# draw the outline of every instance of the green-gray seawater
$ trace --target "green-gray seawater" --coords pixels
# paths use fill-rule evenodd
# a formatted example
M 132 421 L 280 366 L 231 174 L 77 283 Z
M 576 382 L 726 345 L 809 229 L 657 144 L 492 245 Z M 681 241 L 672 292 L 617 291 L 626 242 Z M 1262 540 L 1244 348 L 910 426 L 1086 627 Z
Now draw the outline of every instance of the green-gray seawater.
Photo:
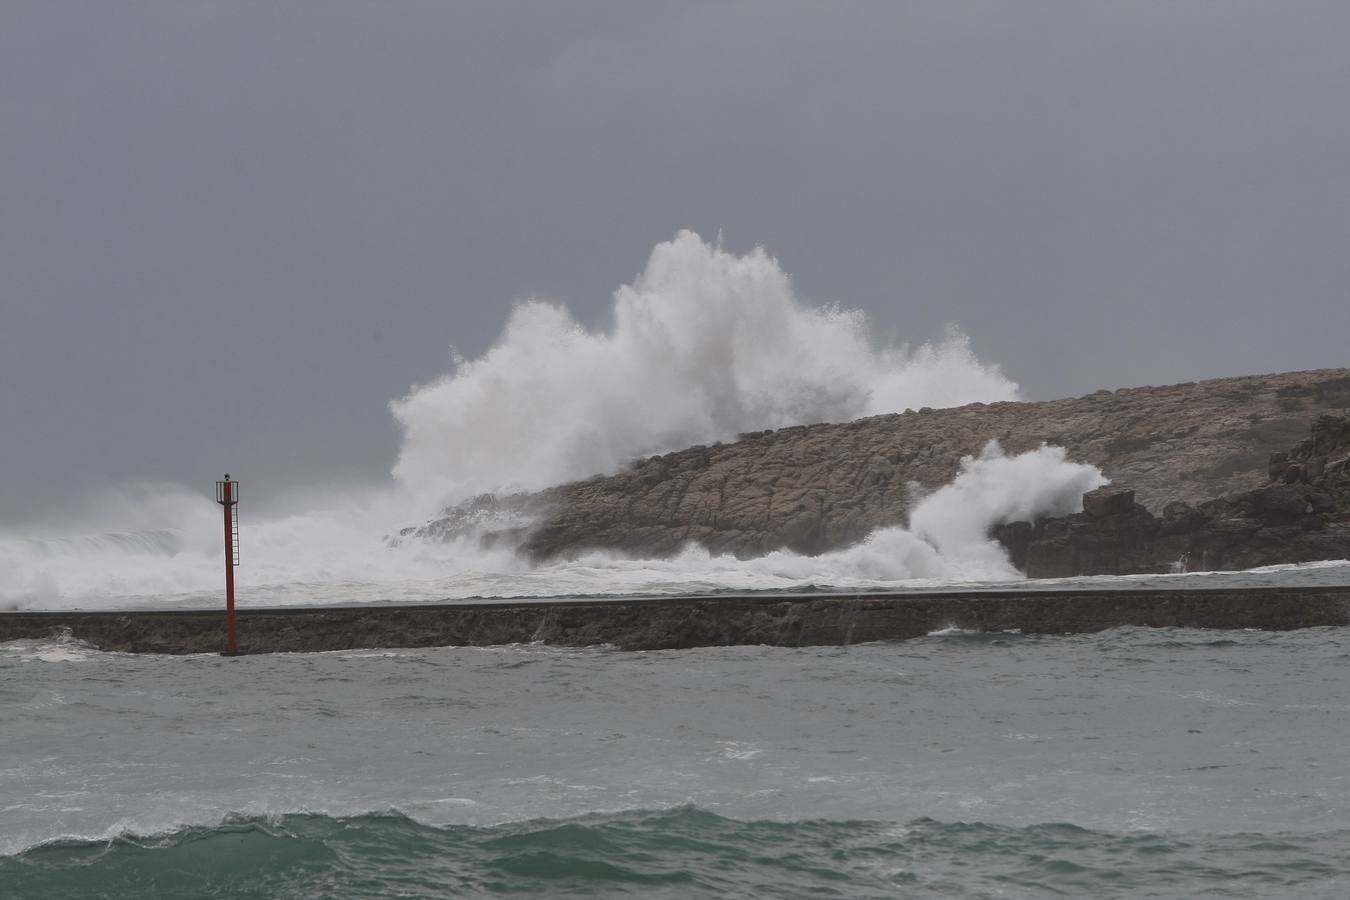
M 478 828 L 469 826 L 430 827 L 394 814 L 341 819 L 293 814 L 272 820 L 234 819 L 214 828 L 187 828 L 150 839 L 123 837 L 107 842 L 59 843 L 0 861 L 0 880 L 35 898 L 122 897 L 416 897 L 521 894 L 555 897 L 586 897 L 631 894 L 657 898 L 749 896 L 812 897 L 1014 897 L 1052 895 L 1079 897 L 1171 897 L 1208 893 L 1218 896 L 1342 897 L 1350 874 L 1350 833 L 1258 835 L 1112 834 L 1061 824 L 1015 827 L 921 819 L 902 825 L 861 821 L 741 821 L 686 807 L 662 812 L 634 812 Z
M 0 897 L 738 896 L 823 897 L 1346 897 L 1350 890 L 1350 631 L 1332 628 L 1280 633 L 1119 629 L 1101 634 L 1054 637 L 941 633 L 917 641 L 830 648 L 737 647 L 644 653 L 531 646 L 352 652 L 231 658 L 110 655 L 60 641 L 0 644 Z

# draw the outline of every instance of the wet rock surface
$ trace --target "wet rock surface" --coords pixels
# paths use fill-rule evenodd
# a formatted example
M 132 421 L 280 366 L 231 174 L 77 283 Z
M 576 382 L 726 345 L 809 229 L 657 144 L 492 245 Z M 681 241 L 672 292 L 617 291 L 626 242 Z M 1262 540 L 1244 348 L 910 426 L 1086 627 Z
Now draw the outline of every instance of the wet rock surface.
M 1156 515 L 1137 502 L 1134 490 L 1106 486 L 1085 496 L 1083 513 L 1028 523 L 1012 523 L 995 528 L 995 537 L 1007 548 L 1014 564 L 1031 578 L 1066 577 L 1089 574 L 1131 574 L 1194 570 L 1243 569 L 1267 565 L 1350 558 L 1350 419 L 1323 415 L 1312 423 L 1310 436 L 1290 450 L 1276 451 L 1268 460 L 1265 485 L 1195 505 L 1173 500 Z

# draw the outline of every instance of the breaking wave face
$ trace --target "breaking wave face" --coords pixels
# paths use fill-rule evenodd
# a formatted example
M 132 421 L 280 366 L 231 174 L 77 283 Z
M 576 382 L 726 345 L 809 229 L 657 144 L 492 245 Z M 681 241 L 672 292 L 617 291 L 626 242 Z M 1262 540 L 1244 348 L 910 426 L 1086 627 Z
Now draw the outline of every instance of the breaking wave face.
M 1001 896 L 1011 884 L 1014 896 L 1336 896 L 1333 886 L 1346 876 L 1350 832 L 1234 834 L 1113 833 L 1059 822 L 1018 827 L 975 821 L 945 822 L 926 817 L 908 822 L 824 819 L 742 821 L 690 806 L 664 810 L 637 810 L 482 826 L 424 824 L 397 812 L 338 818 L 316 813 L 230 818 L 215 826 L 187 826 L 156 835 L 126 834 L 100 841 L 66 839 L 0 858 L 0 876 L 33 900 L 79 896 L 260 896 L 279 898 L 402 896 L 498 896 L 716 898 L 731 896 L 934 897 Z
M 254 518 L 247 505 L 241 513 L 243 566 L 236 572 L 241 604 L 265 604 L 771 588 L 808 584 L 856 585 L 910 578 L 1015 577 L 999 549 L 984 539 L 986 525 L 1033 508 L 1046 513 L 1075 504 L 1087 477 L 1052 448 L 1010 459 L 993 449 L 969 463 L 956 481 L 921 504 L 909 529 L 883 529 L 857 547 L 809 559 L 785 551 L 745 562 L 692 548 L 672 560 L 631 560 L 604 553 L 533 569 L 504 547 L 485 552 L 472 538 L 443 544 L 417 540 L 386 548 L 381 538 L 481 492 L 540 488 L 617 469 L 643 455 L 730 438 L 742 432 L 921 408 L 1015 399 L 1017 386 L 973 354 L 967 337 L 953 327 L 936 343 L 876 346 L 862 312 L 804 305 L 777 261 L 760 248 L 738 257 L 686 230 L 654 248 L 644 273 L 615 293 L 610 328 L 588 331 L 562 307 L 534 300 L 516 305 L 497 344 L 477 359 L 454 358 L 454 371 L 390 404 L 405 434 L 390 487 L 368 493 L 328 491 L 321 501 L 297 499 L 282 513 Z M 180 486 L 133 486 L 89 505 L 80 534 L 50 529 L 0 533 L 0 607 L 112 607 L 170 602 L 198 605 L 218 602 L 221 578 L 219 507 L 199 492 Z
M 730 439 L 743 432 L 917 409 L 1016 399 L 1018 390 L 998 369 L 975 358 L 966 335 L 952 327 L 938 343 L 876 347 L 869 338 L 865 314 L 832 306 L 809 308 L 795 295 L 788 274 L 761 248 L 739 257 L 686 231 L 654 248 L 644 273 L 614 295 L 612 329 L 594 332 L 579 325 L 565 308 L 536 300 L 517 304 L 496 346 L 477 359 L 454 358 L 454 372 L 391 403 L 405 436 L 393 474 L 400 484 L 449 503 L 483 491 L 535 489 L 616 470 L 630 460 L 654 453 Z

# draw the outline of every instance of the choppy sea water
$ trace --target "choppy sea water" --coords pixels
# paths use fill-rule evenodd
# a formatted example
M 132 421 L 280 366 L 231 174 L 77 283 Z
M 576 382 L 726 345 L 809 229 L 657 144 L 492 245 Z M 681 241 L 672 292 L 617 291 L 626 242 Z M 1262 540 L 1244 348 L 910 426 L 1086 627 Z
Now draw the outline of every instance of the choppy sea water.
M 1329 628 L 1280 633 L 1128 628 L 1081 636 L 939 633 L 920 640 L 835 648 L 740 647 L 633 653 L 526 646 L 352 652 L 224 658 L 114 655 L 59 641 L 0 644 L 0 893 L 7 897 L 425 897 L 530 893 L 548 896 L 1017 897 L 1346 897 L 1350 884 L 1350 630 Z

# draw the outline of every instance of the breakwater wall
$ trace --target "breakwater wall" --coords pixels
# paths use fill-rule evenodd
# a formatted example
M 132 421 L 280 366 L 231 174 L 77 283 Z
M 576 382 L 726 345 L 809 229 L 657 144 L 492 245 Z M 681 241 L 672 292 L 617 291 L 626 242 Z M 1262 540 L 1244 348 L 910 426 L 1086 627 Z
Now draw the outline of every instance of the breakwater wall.
M 563 646 L 610 645 L 629 650 L 668 649 L 743 644 L 790 646 L 834 645 L 918 637 L 946 627 L 986 631 L 1017 630 L 1027 634 L 1084 633 L 1124 626 L 1281 629 L 1350 625 L 1350 587 L 1154 590 L 1065 590 L 950 592 L 919 594 L 746 594 L 606 600 L 422 603 L 240 609 L 238 616 L 240 653 L 302 652 L 365 648 L 503 644 L 537 642 Z M 103 650 L 179 654 L 221 651 L 224 644 L 224 613 L 220 610 L 131 610 L 123 611 L 21 611 L 0 613 L 0 641 L 42 638 L 66 632 Z

